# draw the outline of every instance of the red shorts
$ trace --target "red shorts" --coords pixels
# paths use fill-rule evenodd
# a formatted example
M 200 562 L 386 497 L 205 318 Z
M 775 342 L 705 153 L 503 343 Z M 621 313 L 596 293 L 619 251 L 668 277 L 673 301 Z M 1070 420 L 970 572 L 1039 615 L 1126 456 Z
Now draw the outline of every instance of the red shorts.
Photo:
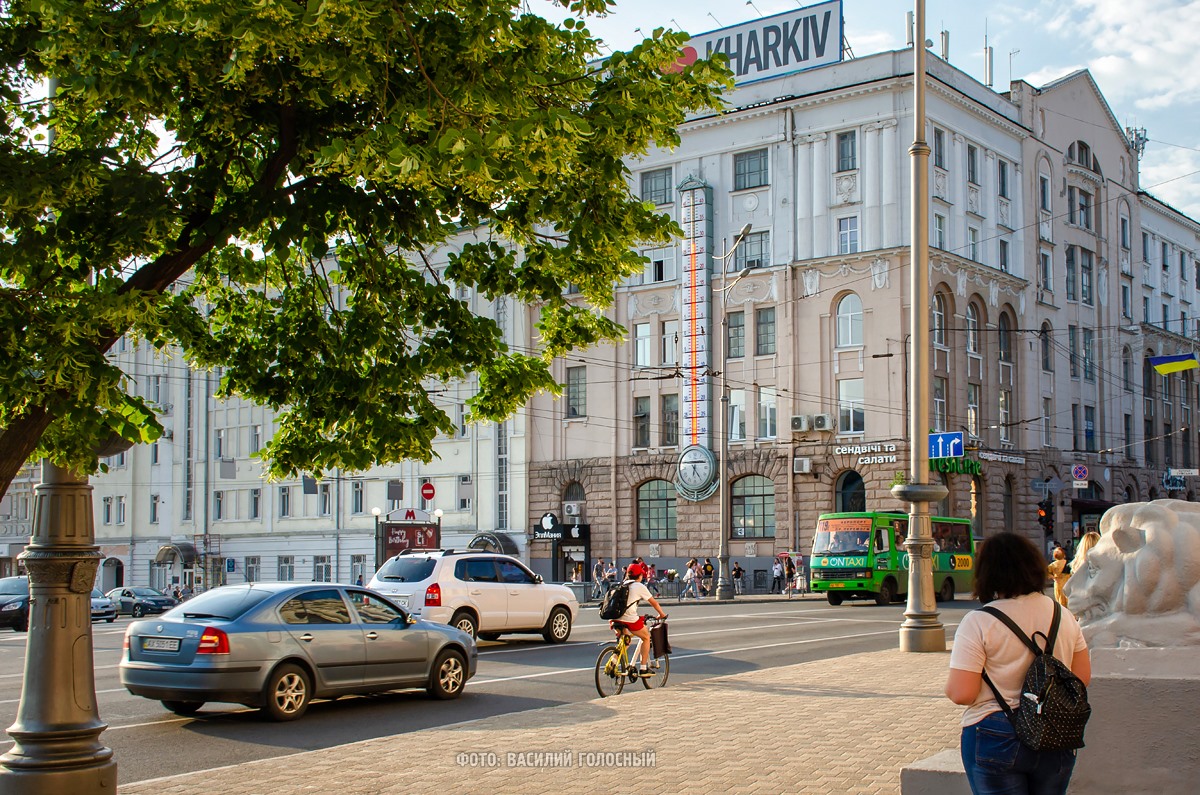
M 642 629 L 645 625 L 645 616 L 639 616 L 637 620 L 633 622 L 624 622 L 617 620 L 612 621 L 613 628 L 620 627 L 624 627 L 632 632 L 636 632 Z

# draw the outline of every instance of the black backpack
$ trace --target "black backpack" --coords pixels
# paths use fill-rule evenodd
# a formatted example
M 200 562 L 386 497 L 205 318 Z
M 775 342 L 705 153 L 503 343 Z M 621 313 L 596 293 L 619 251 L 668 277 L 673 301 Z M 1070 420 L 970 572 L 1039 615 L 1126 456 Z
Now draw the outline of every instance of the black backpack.
M 620 618 L 628 609 L 628 601 L 630 585 L 630 581 L 624 581 L 610 589 L 604 596 L 599 609 L 599 615 L 602 619 L 611 620 Z
M 1020 692 L 1020 704 L 1013 710 L 984 671 L 983 679 L 991 689 L 998 703 L 1013 726 L 1019 741 L 1033 750 L 1072 750 L 1084 747 L 1084 730 L 1091 713 L 1085 685 L 1067 666 L 1052 654 L 1061 619 L 1061 606 L 1054 601 L 1054 613 L 1049 637 L 1040 631 L 1034 633 L 1034 638 L 1041 636 L 1044 642 L 1044 649 L 1023 633 L 1013 620 L 996 608 L 986 606 L 981 609 L 1001 620 L 1036 656 L 1027 671 Z

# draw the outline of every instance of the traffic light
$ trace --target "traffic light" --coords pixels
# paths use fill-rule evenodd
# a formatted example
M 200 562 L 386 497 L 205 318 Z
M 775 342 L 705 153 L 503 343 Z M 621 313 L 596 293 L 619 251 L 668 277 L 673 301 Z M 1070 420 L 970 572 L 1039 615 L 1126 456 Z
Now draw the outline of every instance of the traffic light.
M 1045 498 L 1042 502 L 1038 503 L 1038 521 L 1047 537 L 1053 533 L 1054 526 L 1053 503 L 1049 498 Z

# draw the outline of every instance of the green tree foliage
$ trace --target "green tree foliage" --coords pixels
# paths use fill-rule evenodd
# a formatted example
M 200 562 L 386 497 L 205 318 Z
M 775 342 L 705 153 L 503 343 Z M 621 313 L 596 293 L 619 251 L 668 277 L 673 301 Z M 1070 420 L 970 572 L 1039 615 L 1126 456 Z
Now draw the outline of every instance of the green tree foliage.
M 528 14 L 510 0 L 0 0 L 0 493 L 24 461 L 40 455 L 84 471 L 96 471 L 101 440 L 150 441 L 162 431 L 152 410 L 105 353 L 123 333 L 161 349 L 178 346 L 195 368 L 222 368 L 220 390 L 281 410 L 279 431 L 265 452 L 273 475 L 430 457 L 434 435 L 453 426 L 427 393 L 429 384 L 477 373 L 480 389 L 470 408 L 475 418 L 502 419 L 540 390 L 560 391 L 548 372 L 552 358 L 623 332 L 597 310 L 611 302 L 613 283 L 642 267 L 631 245 L 671 238 L 675 224 L 629 194 L 625 158 L 678 143 L 677 127 L 688 112 L 716 108 L 729 77 L 723 65 L 704 62 L 672 69 L 684 35 L 660 32 L 597 68 L 598 46 L 585 21 L 607 10 L 606 0 L 564 0 L 561 24 Z M 443 279 L 470 287 L 488 300 L 504 295 L 540 308 L 538 352 L 508 350 L 492 320 L 473 316 Z M 423 257 L 464 228 L 486 230 L 451 258 L 443 277 Z M 563 300 L 566 285 L 577 285 L 587 304 Z M 58 85 L 52 103 L 45 101 L 48 79 Z

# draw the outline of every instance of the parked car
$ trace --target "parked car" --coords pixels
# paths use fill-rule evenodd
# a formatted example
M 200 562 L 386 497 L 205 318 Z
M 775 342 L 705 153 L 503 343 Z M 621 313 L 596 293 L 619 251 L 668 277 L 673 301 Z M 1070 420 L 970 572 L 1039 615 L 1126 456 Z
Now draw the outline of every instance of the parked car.
M 407 552 L 388 559 L 367 586 L 384 594 L 423 619 L 455 626 L 467 633 L 485 640 L 494 640 L 506 633 L 539 633 L 549 643 L 563 643 L 569 638 L 580 606 L 573 592 L 563 585 L 545 583 L 540 575 L 534 574 L 519 561 L 507 555 L 472 551 L 436 550 Z
M 161 701 L 169 711 L 190 716 L 209 701 L 232 702 L 260 708 L 272 720 L 293 720 L 304 714 L 312 699 L 416 687 L 426 689 L 435 699 L 457 698 L 476 670 L 478 656 L 474 639 L 454 628 L 419 620 L 381 596 L 364 588 L 324 583 L 283 583 L 227 585 L 202 593 L 160 617 L 132 622 L 126 631 L 120 681 L 132 694 Z
M 127 586 L 113 589 L 107 593 L 107 597 L 113 601 L 119 614 L 127 614 L 137 618 L 145 615 L 161 613 L 179 604 L 177 600 L 149 587 L 131 587 Z
M 0 578 L 0 626 L 7 626 L 12 627 L 14 631 L 23 632 L 28 630 L 29 618 L 29 582 L 26 576 Z
M 97 588 L 93 588 L 91 595 L 91 615 L 92 621 L 104 620 L 109 623 L 113 623 L 116 619 L 117 615 L 117 611 L 115 603 Z

